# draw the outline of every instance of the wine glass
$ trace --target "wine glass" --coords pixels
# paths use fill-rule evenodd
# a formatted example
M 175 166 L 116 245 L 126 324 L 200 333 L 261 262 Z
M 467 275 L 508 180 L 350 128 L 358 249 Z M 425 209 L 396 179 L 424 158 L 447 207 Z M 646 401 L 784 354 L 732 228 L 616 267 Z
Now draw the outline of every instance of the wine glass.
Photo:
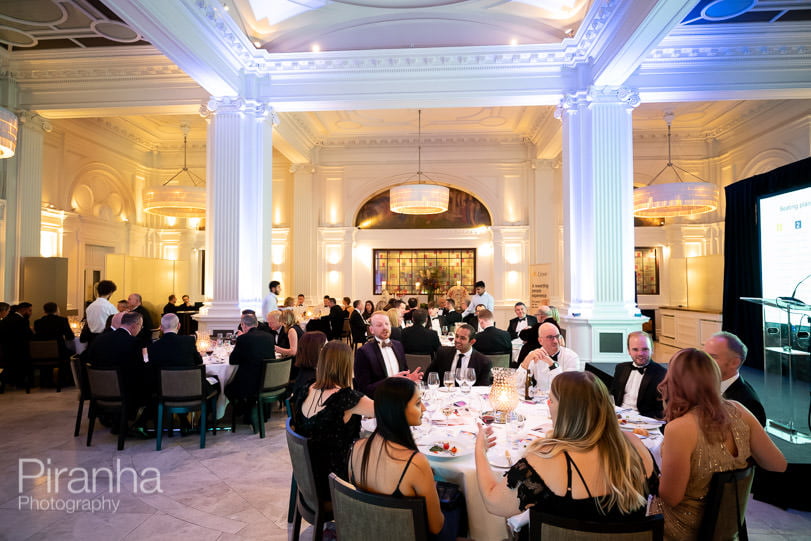
M 461 388 L 463 384 L 464 380 L 464 369 L 462 368 L 457 368 L 454 372 L 454 376 L 456 384 L 459 388 Z
M 432 394 L 438 390 L 439 386 L 439 374 L 436 372 L 432 372 L 428 374 L 427 385 Z
M 465 370 L 463 376 L 464 383 L 467 388 L 467 391 L 465 391 L 463 386 L 463 392 L 469 393 L 472 387 L 476 382 L 476 376 L 475 369 L 470 367 Z
M 445 388 L 445 392 L 451 392 L 454 385 L 454 373 L 451 371 L 445 371 L 443 381 Z

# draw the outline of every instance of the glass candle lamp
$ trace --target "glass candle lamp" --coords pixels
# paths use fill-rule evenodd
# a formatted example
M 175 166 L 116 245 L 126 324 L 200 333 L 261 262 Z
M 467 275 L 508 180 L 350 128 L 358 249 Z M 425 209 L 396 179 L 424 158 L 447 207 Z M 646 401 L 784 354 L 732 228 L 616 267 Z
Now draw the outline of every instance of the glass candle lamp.
M 517 406 L 519 402 L 519 396 L 514 383 L 515 370 L 511 368 L 504 368 L 496 367 L 491 370 L 493 380 L 490 390 L 489 399 L 494 409 L 497 413 L 496 422 L 505 422 L 507 417 Z

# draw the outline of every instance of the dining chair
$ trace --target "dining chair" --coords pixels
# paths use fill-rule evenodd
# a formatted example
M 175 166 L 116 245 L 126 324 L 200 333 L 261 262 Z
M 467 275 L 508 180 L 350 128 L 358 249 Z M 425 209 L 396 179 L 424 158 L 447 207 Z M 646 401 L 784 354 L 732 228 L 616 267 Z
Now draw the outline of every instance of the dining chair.
M 216 389 L 209 390 L 206 385 L 205 365 L 193 367 L 162 367 L 158 373 L 158 403 L 156 425 L 156 450 L 160 451 L 162 447 L 163 423 L 165 413 L 170 414 L 170 435 L 173 428 L 172 415 L 176 413 L 184 414 L 190 412 L 200 410 L 199 430 L 200 434 L 200 448 L 205 449 L 207 412 L 209 404 L 219 394 Z M 214 409 L 213 403 L 211 409 Z
M 698 530 L 698 539 L 710 541 L 717 540 L 734 539 L 736 532 L 740 541 L 748 541 L 748 535 L 745 518 L 751 487 L 753 482 L 755 467 L 751 465 L 746 468 L 713 474 L 705 500 L 704 514 Z
M 257 394 L 246 399 L 250 403 L 254 404 L 255 412 L 258 419 L 260 438 L 265 438 L 265 423 L 264 404 L 282 400 L 286 393 L 289 382 L 292 357 L 286 357 L 278 359 L 274 358 L 264 359 L 261 372 Z M 232 410 L 232 434 L 236 429 L 236 409 L 235 406 Z
M 74 437 L 79 436 L 82 416 L 85 401 L 90 399 L 90 392 L 88 380 L 86 372 L 83 366 L 79 355 L 77 354 L 70 357 L 70 365 L 75 387 L 79 392 L 78 400 L 79 402 L 76 418 L 74 434 Z
M 294 476 L 297 482 L 296 507 L 293 519 L 292 534 L 292 541 L 298 541 L 302 517 L 313 526 L 313 541 L 322 541 L 324 523 L 333 520 L 333 508 L 329 495 L 321 493 L 323 489 L 316 483 L 312 465 L 310 445 L 310 440 L 298 434 L 291 428 L 290 418 L 286 422 L 286 438 Z M 362 539 L 360 538 L 346 537 L 342 539 Z
M 296 503 L 297 483 L 296 485 L 295 475 L 291 473 L 291 483 L 289 501 L 287 522 L 292 524 L 294 516 Z M 290 397 L 287 397 L 284 402 L 285 406 L 285 409 L 288 420 L 292 419 L 293 412 L 292 408 L 293 408 Z
M 350 322 L 348 318 L 344 318 L 341 336 L 342 340 L 347 342 L 348 345 L 352 346 L 352 335 Z
M 622 541 L 662 541 L 664 534 L 664 518 L 661 514 L 644 517 L 638 520 L 617 522 L 603 521 L 590 521 L 574 518 L 562 517 L 530 508 L 530 531 L 529 540 L 534 541 L 593 541 L 622 539 Z
M 510 364 L 510 354 L 499 354 L 495 355 L 484 355 L 489 358 L 492 364 L 492 368 L 499 368 L 497 367 L 505 368 L 509 368 Z
M 330 473 L 329 482 L 338 539 L 355 539 L 360 540 L 383 539 L 387 541 L 428 541 L 427 517 L 424 497 L 396 497 L 389 495 L 372 494 L 358 489 L 340 478 L 334 473 Z
M 90 393 L 90 401 L 88 417 L 87 447 L 91 446 L 92 437 L 97 416 L 100 411 L 119 411 L 118 441 L 118 451 L 123 450 L 128 427 L 127 422 L 127 401 L 123 389 L 121 371 L 119 367 L 95 368 L 88 363 L 85 367 Z
M 35 368 L 36 369 L 53 369 L 53 377 L 57 392 L 61 392 L 61 375 L 60 370 L 65 364 L 60 357 L 59 352 L 59 346 L 57 340 L 31 340 L 29 343 L 29 364 L 25 378 L 26 384 L 26 393 L 30 393 Z
M 431 355 L 413 354 L 405 354 L 407 367 L 409 371 L 412 371 L 418 367 L 420 367 L 424 373 L 428 368 L 432 360 Z

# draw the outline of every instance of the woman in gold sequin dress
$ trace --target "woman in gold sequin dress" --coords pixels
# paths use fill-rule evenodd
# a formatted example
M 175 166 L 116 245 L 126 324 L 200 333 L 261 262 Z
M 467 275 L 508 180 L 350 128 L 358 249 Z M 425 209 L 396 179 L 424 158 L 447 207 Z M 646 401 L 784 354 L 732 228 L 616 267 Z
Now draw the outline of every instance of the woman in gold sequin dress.
M 787 464 L 783 455 L 770 439 L 754 416 L 740 403 L 722 399 L 720 389 L 720 370 L 710 356 L 700 350 L 691 348 L 678 351 L 669 362 L 667 376 L 658 387 L 665 404 L 665 417 L 668 422 L 661 451 L 662 461 L 659 496 L 654 503 L 653 510 L 665 514 L 665 540 L 694 541 L 703 516 L 703 500 L 707 493 L 712 475 L 717 472 L 728 471 L 745 467 L 750 456 L 761 467 L 770 471 L 785 471 Z

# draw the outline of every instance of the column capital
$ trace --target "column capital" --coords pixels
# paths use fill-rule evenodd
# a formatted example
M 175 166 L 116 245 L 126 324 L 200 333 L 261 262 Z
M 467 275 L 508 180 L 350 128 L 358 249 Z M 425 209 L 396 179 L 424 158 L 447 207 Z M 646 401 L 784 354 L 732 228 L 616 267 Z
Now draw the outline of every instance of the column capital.
M 48 120 L 36 113 L 28 110 L 18 110 L 16 111 L 20 125 L 38 130 L 45 133 L 50 133 L 53 128 L 51 124 Z
M 262 120 L 270 118 L 274 126 L 279 125 L 279 119 L 278 115 L 268 101 L 239 97 L 232 97 L 228 96 L 222 97 L 212 96 L 208 102 L 201 104 L 199 112 L 202 117 L 206 118 L 214 114 L 233 113 L 239 113 L 251 115 L 257 119 Z
M 584 106 L 588 106 L 594 103 L 616 104 L 618 103 L 626 105 L 629 108 L 636 108 L 641 102 L 639 95 L 638 90 L 630 87 L 596 86 L 590 86 L 588 89 L 566 93 L 560 101 L 555 112 L 555 118 L 562 119 L 565 112 L 572 111 Z

